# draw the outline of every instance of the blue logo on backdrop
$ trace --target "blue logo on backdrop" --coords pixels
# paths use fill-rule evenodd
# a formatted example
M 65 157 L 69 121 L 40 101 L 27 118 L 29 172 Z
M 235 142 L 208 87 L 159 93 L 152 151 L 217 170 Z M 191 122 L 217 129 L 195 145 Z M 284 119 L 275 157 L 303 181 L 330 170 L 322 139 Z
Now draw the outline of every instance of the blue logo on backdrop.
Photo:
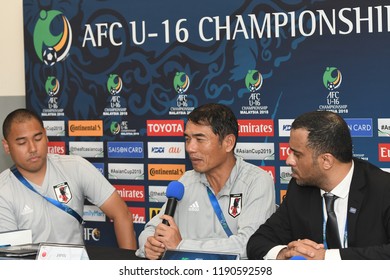
M 104 163 L 98 163 L 94 162 L 92 163 L 102 174 L 103 176 L 104 174 Z
M 288 132 L 290 132 L 291 128 L 291 126 L 289 123 L 288 125 L 286 124 L 282 126 L 282 130 Z
M 111 158 L 144 158 L 144 153 L 143 142 L 109 142 L 107 143 L 108 157 Z
M 372 119 L 368 118 L 346 118 L 345 120 L 350 130 L 352 138 L 353 137 L 373 137 L 373 130 Z

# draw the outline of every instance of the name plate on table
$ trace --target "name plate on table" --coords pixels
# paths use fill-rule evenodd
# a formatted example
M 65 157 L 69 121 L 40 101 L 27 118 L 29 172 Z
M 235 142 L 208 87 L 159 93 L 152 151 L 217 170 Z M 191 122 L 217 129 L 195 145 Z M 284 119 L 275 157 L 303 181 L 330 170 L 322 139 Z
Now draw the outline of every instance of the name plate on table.
M 58 244 L 45 243 L 41 243 L 39 247 L 38 253 L 36 259 L 39 260 L 89 260 L 89 258 L 85 246 L 81 245 Z

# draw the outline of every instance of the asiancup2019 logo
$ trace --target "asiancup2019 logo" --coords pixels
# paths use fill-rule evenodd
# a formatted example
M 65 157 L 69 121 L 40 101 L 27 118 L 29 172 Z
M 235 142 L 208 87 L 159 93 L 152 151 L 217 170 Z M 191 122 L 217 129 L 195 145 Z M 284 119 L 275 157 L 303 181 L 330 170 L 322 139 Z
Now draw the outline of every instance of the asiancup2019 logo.
M 261 87 L 263 82 L 263 78 L 260 72 L 256 70 L 249 70 L 245 78 L 245 83 L 248 90 L 253 93 L 259 91 Z
M 342 80 L 342 75 L 340 71 L 335 67 L 327 67 L 323 75 L 323 83 L 325 87 L 329 90 L 333 90 L 338 88 L 341 84 Z
M 39 59 L 47 65 L 52 67 L 57 62 L 63 61 L 69 53 L 72 41 L 72 30 L 68 20 L 59 10 L 49 10 L 51 11 L 42 10 L 40 13 L 39 18 L 35 26 L 33 34 L 33 40 L 35 51 Z
M 110 74 L 107 81 L 107 85 L 106 85 L 108 90 L 111 95 L 115 95 L 119 93 L 122 89 L 123 83 L 122 84 L 122 79 L 116 74 Z
M 190 80 L 187 74 L 183 72 L 177 72 L 174 78 L 173 85 L 174 83 L 174 89 L 175 89 L 177 93 L 181 94 L 185 93 L 188 89 L 190 84 Z

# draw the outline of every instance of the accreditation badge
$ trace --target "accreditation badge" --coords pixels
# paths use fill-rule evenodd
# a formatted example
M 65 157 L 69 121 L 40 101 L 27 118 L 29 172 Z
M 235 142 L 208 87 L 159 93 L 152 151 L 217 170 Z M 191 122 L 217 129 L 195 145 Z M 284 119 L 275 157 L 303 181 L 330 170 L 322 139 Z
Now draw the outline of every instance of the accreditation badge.
M 67 182 L 63 182 L 55 186 L 53 186 L 56 197 L 59 202 L 66 204 L 72 199 L 72 194 L 70 190 L 70 188 Z
M 229 211 L 230 217 L 231 215 L 234 219 L 235 218 L 240 215 L 242 207 L 242 194 L 232 194 L 230 196 Z

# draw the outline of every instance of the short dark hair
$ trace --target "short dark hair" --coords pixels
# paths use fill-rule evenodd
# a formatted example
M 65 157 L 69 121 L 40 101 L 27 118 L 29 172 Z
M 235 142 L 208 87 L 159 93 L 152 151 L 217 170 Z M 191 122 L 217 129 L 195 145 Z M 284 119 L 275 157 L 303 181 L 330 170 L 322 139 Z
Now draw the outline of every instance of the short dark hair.
M 237 119 L 231 109 L 227 106 L 222 104 L 213 103 L 209 103 L 198 107 L 193 110 L 188 116 L 188 120 L 196 124 L 201 125 L 207 125 L 211 126 L 213 133 L 219 136 L 220 142 L 222 142 L 225 137 L 230 134 L 234 134 L 237 144 L 238 132 L 238 124 Z
M 11 130 L 11 125 L 15 122 L 23 122 L 27 120 L 34 119 L 38 121 L 41 125 L 43 127 L 44 127 L 42 119 L 34 112 L 30 110 L 24 108 L 20 108 L 15 110 L 8 114 L 3 123 L 2 132 L 3 132 L 3 136 L 6 140 Z
M 301 128 L 305 129 L 309 132 L 308 137 L 308 146 L 315 151 L 315 157 L 323 153 L 330 153 L 337 159 L 342 162 L 351 162 L 353 155 L 353 147 L 352 140 L 349 128 L 344 119 L 338 114 L 328 111 L 315 111 L 302 114 L 293 121 L 291 129 L 297 129 Z

